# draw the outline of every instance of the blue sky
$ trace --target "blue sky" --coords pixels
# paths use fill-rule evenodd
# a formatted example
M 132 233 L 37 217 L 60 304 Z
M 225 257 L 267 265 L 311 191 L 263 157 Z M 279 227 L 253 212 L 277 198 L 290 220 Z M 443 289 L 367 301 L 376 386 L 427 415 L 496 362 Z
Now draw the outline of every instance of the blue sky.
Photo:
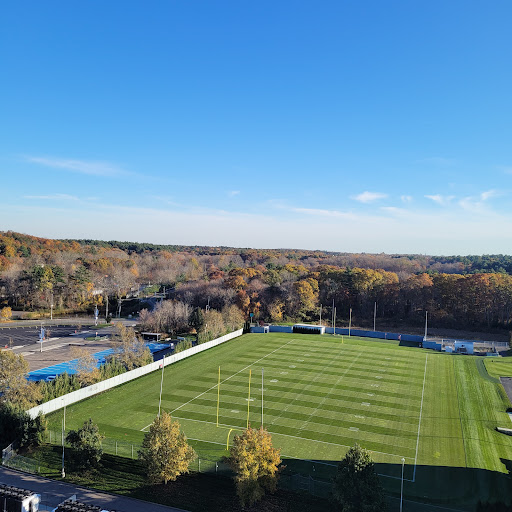
M 280 248 L 285 247 L 360 252 L 451 254 L 512 253 L 512 103 L 511 1 L 269 1 L 167 1 L 13 2 L 3 5 L 0 21 L 0 170 L 1 174 L 0 229 L 58 238 L 97 238 L 165 243 Z

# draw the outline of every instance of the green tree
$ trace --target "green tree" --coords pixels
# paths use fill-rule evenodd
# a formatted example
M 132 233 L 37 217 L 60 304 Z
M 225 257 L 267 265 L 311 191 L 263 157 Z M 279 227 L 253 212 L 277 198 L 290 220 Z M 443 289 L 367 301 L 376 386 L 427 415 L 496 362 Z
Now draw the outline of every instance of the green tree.
M 152 482 L 162 482 L 175 481 L 179 475 L 188 472 L 189 464 L 196 458 L 196 454 L 192 447 L 188 445 L 186 436 L 180 430 L 180 425 L 178 421 L 173 421 L 170 414 L 163 412 L 160 417 L 156 417 L 145 436 L 142 444 L 142 448 L 139 452 L 139 457 L 146 469 L 148 477 Z
M 249 506 L 263 497 L 267 491 L 272 492 L 276 491 L 279 468 L 281 462 L 280 451 L 272 447 L 271 435 L 262 426 L 259 430 L 248 427 L 240 436 L 235 436 L 230 452 L 230 465 L 236 474 L 235 478 L 236 488 L 242 507 Z
M 77 469 L 82 469 L 90 467 L 96 467 L 101 459 L 103 452 L 101 442 L 103 437 L 99 432 L 99 427 L 90 420 L 84 422 L 83 426 L 78 430 L 71 430 L 66 437 L 66 441 L 71 445 L 74 450 L 72 457 L 74 465 Z
M 366 449 L 362 448 L 356 443 L 347 453 L 344 459 L 339 463 L 337 473 L 334 479 L 333 489 L 333 493 L 335 500 L 339 505 L 340 512 L 383 512 L 386 508 L 382 486 L 376 473 L 374 463 L 369 453 Z
M 41 414 L 32 420 L 29 414 L 22 409 L 9 404 L 3 404 L 0 408 L 0 446 L 3 448 L 16 440 L 19 442 L 21 447 L 36 446 L 42 444 L 45 431 L 47 427 L 47 419 Z
M 198 333 L 203 326 L 204 324 L 204 315 L 202 309 L 198 307 L 195 307 L 192 311 L 189 317 L 188 321 L 190 326 L 196 329 Z

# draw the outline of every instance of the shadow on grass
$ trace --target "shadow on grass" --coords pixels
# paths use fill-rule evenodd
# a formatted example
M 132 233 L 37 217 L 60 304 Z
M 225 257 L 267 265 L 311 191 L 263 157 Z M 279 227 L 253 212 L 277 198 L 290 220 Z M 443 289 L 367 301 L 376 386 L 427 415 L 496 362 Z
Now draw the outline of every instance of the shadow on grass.
M 140 499 L 173 506 L 194 512 L 236 512 L 240 511 L 233 481 L 229 476 L 221 476 L 214 473 L 191 473 L 165 485 L 149 485 L 143 468 L 139 461 L 105 454 L 99 467 L 88 472 L 76 472 L 67 467 L 67 480 L 80 485 Z M 414 466 L 405 464 L 404 469 L 404 510 L 414 510 L 420 512 L 441 512 L 443 508 L 447 510 L 475 511 L 478 501 L 489 502 L 501 501 L 508 504 L 512 502 L 512 480 L 509 474 L 479 469 L 436 466 L 417 466 L 414 474 Z M 250 512 L 264 511 L 309 512 L 329 512 L 334 509 L 330 499 L 331 483 L 339 461 L 308 461 L 293 459 L 283 459 L 283 468 L 280 486 L 276 494 L 266 497 L 258 504 L 245 511 Z M 396 509 L 400 491 L 402 466 L 398 464 L 386 464 L 376 463 L 376 469 L 390 502 L 390 510 Z M 56 447 L 43 446 L 36 455 L 38 460 L 44 460 L 45 476 L 59 480 L 62 450 Z M 504 470 L 512 469 L 512 461 L 502 459 Z

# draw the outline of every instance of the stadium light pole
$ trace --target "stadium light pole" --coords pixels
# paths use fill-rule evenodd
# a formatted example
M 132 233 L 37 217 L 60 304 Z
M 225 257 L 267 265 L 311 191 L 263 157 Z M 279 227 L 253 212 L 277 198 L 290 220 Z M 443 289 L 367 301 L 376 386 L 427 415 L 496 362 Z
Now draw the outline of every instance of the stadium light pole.
M 405 458 L 403 458 L 401 459 L 402 465 L 401 484 L 401 488 L 400 505 L 400 512 L 402 512 L 403 502 L 403 492 L 404 474 L 404 470 Z
M 264 420 L 263 422 L 264 414 L 264 368 L 262 368 L 262 377 L 261 390 L 262 394 L 261 403 L 261 425 L 263 428 Z
M 64 464 L 65 456 L 64 435 L 64 418 L 62 421 L 62 471 L 61 469 L 62 478 L 65 478 L 65 468 Z
M 377 304 L 375 300 L 374 305 L 374 323 L 373 321 L 374 327 L 374 333 L 376 330 L 376 320 Z
M 161 407 L 162 394 L 163 386 L 164 373 L 165 361 L 165 356 L 163 356 L 162 361 L 162 367 L 161 384 L 160 389 L 159 402 L 158 417 L 160 417 Z
M 428 315 L 428 311 L 425 311 L 425 326 L 424 341 L 428 340 L 427 339 L 427 333 Z
M 349 327 L 348 334 L 350 338 L 351 332 L 351 326 L 352 312 L 352 308 L 350 308 L 349 313 Z

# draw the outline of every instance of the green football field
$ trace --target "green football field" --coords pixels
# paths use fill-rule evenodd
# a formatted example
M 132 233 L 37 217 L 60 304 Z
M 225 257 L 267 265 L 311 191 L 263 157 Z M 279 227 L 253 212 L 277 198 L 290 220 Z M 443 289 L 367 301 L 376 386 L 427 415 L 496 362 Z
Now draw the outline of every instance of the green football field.
M 512 458 L 512 438 L 494 431 L 496 426 L 512 427 L 512 423 L 505 411 L 510 404 L 501 386 L 486 371 L 481 358 L 443 354 L 415 348 L 399 346 L 397 342 L 371 340 L 351 337 L 271 333 L 246 335 L 165 368 L 161 408 L 180 421 L 183 430 L 201 456 L 218 459 L 226 453 L 226 441 L 246 427 L 248 414 L 250 426 L 259 427 L 263 421 L 289 468 L 321 478 L 328 478 L 343 455 L 356 442 L 371 451 L 388 493 L 399 493 L 402 462 L 404 458 L 405 495 L 411 499 L 469 511 L 478 500 L 510 500 L 507 467 Z M 157 372 L 67 408 L 66 429 L 77 428 L 91 417 L 106 437 L 130 443 L 139 443 L 158 412 L 161 372 Z M 62 415 L 61 411 L 49 417 L 51 429 L 60 429 Z M 220 403 L 217 427 L 217 397 Z M 262 370 L 263 374 L 263 412 L 262 407 Z M 220 365 L 220 389 L 217 385 Z

